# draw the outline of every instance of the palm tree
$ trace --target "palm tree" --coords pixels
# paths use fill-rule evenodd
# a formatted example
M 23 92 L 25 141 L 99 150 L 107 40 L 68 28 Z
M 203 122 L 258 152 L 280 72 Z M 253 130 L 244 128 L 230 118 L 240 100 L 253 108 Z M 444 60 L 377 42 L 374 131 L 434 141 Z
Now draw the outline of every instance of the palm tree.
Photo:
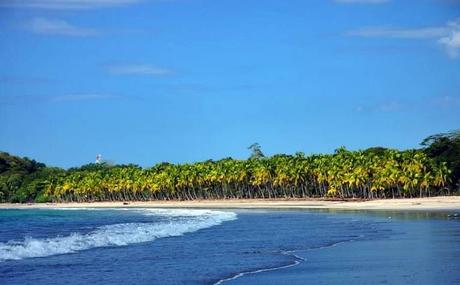
M 350 198 L 403 197 L 422 196 L 442 193 L 448 182 L 449 169 L 445 163 L 438 163 L 419 150 L 400 151 L 385 149 L 378 152 L 360 151 L 349 151 L 342 147 L 336 150 L 334 154 L 306 156 L 300 152 L 294 155 L 277 155 L 270 157 L 258 157 L 257 159 L 239 160 L 228 158 L 217 161 L 208 161 L 191 164 L 178 164 L 160 163 L 151 168 L 143 169 L 134 165 L 128 165 L 108 167 L 85 167 L 69 170 L 59 177 L 47 180 L 45 184 L 45 194 L 57 201 L 87 201 L 159 200 L 223 199 L 230 198 L 276 198 L 331 197 Z

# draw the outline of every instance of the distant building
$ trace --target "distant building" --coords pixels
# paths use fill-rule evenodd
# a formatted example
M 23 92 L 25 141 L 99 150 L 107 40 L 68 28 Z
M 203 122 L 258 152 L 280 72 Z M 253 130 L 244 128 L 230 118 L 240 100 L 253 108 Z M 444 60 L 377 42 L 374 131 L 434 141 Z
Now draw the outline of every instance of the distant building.
M 97 154 L 96 156 L 96 160 L 95 163 L 98 164 L 102 162 L 102 155 L 101 154 Z

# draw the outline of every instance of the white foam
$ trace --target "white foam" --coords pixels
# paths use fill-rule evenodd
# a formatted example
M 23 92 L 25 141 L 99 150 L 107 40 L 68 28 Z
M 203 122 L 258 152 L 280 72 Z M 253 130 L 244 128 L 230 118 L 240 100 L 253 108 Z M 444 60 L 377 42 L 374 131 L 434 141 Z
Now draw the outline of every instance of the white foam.
M 27 238 L 22 241 L 9 241 L 5 243 L 0 243 L 0 261 L 25 259 L 24 258 L 42 257 L 54 255 L 72 253 L 97 247 L 124 246 L 136 243 L 149 242 L 158 238 L 178 236 L 191 232 L 218 225 L 224 222 L 236 219 L 236 213 L 230 212 L 203 210 L 161 209 L 135 209 L 146 215 L 162 216 L 167 217 L 178 217 L 167 222 L 145 223 L 129 223 L 108 225 L 100 227 L 93 231 L 86 234 L 78 233 L 72 233 L 71 235 L 40 239 Z
M 215 213 L 219 213 L 221 215 L 226 215 L 231 214 L 232 216 L 236 214 L 230 212 L 226 212 L 210 210 L 202 209 L 161 209 L 145 208 L 143 209 L 139 209 L 146 215 L 150 215 L 170 217 L 207 217 L 214 216 Z

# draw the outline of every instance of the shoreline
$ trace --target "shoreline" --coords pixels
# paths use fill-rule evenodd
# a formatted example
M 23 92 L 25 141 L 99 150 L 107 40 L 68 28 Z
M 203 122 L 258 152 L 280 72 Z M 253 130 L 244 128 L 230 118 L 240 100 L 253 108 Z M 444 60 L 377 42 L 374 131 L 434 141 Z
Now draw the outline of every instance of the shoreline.
M 0 203 L 0 209 L 19 209 L 38 208 L 42 209 L 53 208 L 196 208 L 200 209 L 204 208 L 227 209 L 327 209 L 350 210 L 460 210 L 460 196 L 440 196 L 438 197 L 417 198 L 395 199 L 359 200 L 348 200 L 344 201 L 315 199 L 251 199 L 207 200 L 175 201 L 149 201 L 105 202 L 63 203 L 30 203 L 26 204 L 4 203 Z

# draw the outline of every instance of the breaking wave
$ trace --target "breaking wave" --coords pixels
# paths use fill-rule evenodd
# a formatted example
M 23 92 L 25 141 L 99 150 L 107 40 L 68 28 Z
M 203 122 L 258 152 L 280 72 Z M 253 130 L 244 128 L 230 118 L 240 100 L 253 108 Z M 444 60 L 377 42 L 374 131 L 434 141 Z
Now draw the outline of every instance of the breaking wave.
M 183 234 L 218 225 L 224 222 L 236 219 L 236 214 L 232 212 L 205 210 L 163 209 L 139 209 L 144 215 L 166 217 L 161 222 L 149 223 L 126 223 L 107 225 L 96 228 L 94 231 L 85 234 L 79 233 L 73 233 L 69 235 L 41 239 L 27 238 L 21 241 L 9 241 L 4 243 L 0 243 L 0 261 L 13 260 L 18 260 L 28 258 L 41 257 L 71 253 L 98 247 L 121 246 L 138 243 L 149 242 L 159 238 L 179 236 Z

